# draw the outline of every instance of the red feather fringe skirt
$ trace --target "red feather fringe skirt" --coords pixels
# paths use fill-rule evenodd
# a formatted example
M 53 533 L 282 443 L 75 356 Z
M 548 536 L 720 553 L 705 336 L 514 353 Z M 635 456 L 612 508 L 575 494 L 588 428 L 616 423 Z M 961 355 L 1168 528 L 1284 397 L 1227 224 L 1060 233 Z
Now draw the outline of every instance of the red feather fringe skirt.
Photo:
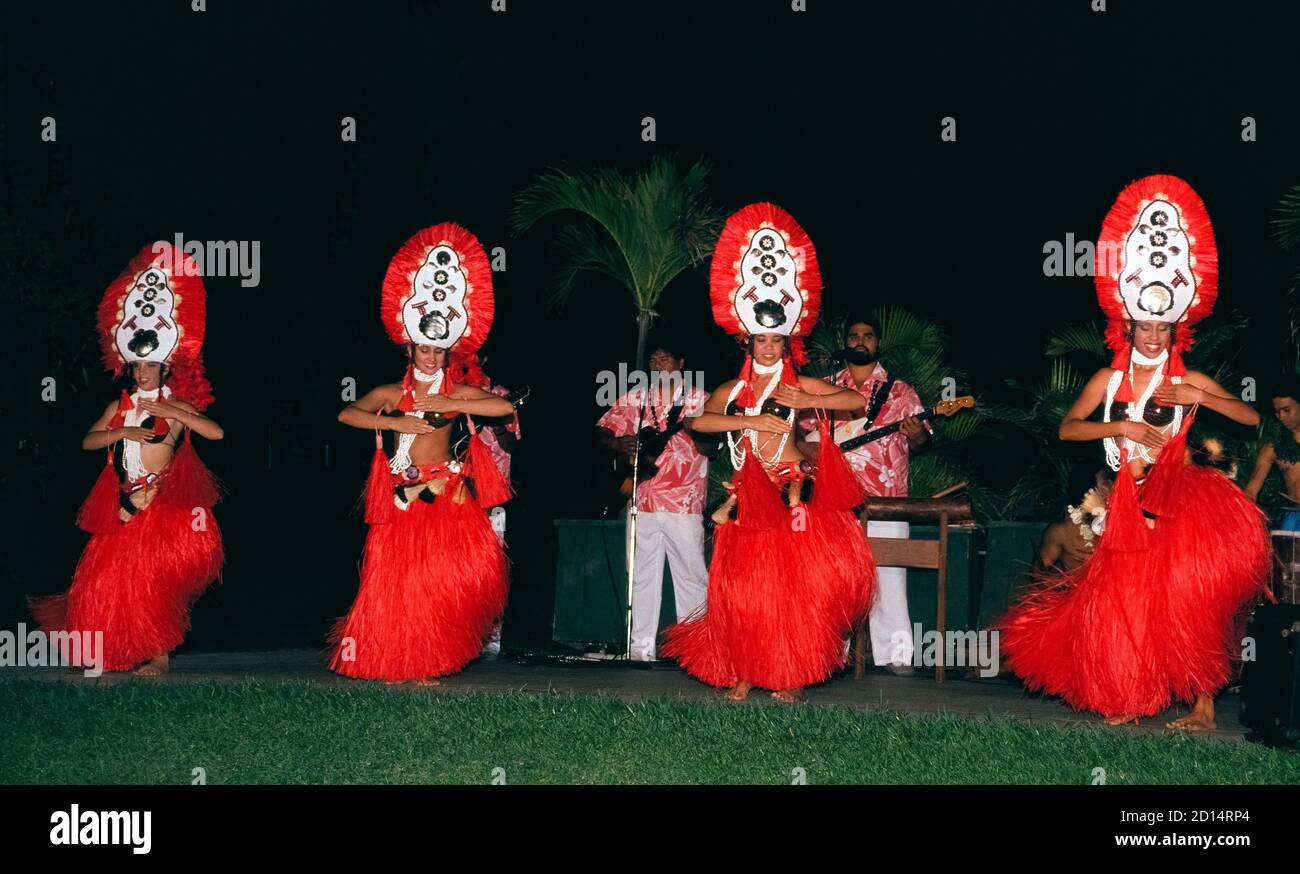
M 486 514 L 466 488 L 460 504 L 452 496 L 461 480 L 453 478 L 431 504 L 417 499 L 385 517 L 392 520 L 370 525 L 364 551 L 359 592 L 348 614 L 338 620 L 330 634 L 330 670 L 349 677 L 400 682 L 455 673 L 480 654 L 484 640 L 504 610 L 507 594 L 507 559 Z
M 181 643 L 190 626 L 189 608 L 219 575 L 224 559 L 221 535 L 210 508 L 216 497 L 215 482 L 190 449 L 183 474 L 174 463 L 168 475 L 162 478 L 155 498 L 127 522 L 92 535 L 78 563 L 70 590 L 64 595 L 32 599 L 28 604 L 42 631 L 103 632 L 102 670 L 124 672 L 158 655 L 169 653 Z M 197 526 L 195 510 L 205 503 L 206 517 Z M 196 494 L 203 503 L 190 505 Z
M 661 654 L 675 659 L 689 674 L 714 687 L 730 687 L 741 681 L 770 690 L 794 689 L 823 681 L 845 663 L 845 640 L 870 609 L 875 592 L 876 570 L 861 524 L 852 511 L 818 509 L 810 502 L 789 511 L 787 522 L 768 528 L 751 528 L 730 520 L 716 528 L 706 604 L 702 612 L 668 629 Z
M 1037 588 L 1000 621 L 1001 650 L 1011 670 L 1023 678 L 1028 688 L 1062 696 L 1074 709 L 1094 711 L 1108 717 L 1153 715 L 1177 701 L 1191 701 L 1199 694 L 1213 694 L 1229 680 L 1232 654 L 1240 649 L 1234 633 L 1236 613 L 1252 598 L 1266 593 L 1271 569 L 1271 545 L 1262 511 L 1230 480 L 1214 468 L 1186 465 L 1165 472 L 1178 477 L 1171 504 L 1149 532 L 1146 548 L 1135 551 L 1106 550 L 1104 534 L 1093 555 L 1073 572 L 1040 577 Z

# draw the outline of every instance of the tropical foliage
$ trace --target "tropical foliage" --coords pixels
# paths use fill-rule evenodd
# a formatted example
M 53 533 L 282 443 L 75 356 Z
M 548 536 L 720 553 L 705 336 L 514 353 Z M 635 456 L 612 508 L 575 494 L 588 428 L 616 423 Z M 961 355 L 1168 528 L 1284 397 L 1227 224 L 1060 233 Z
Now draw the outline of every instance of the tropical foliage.
M 711 165 L 702 159 L 683 170 L 673 158 L 656 158 L 644 170 L 626 176 L 613 167 L 599 167 L 589 172 L 548 171 L 516 196 L 513 214 L 515 233 L 524 233 L 546 217 L 563 212 L 575 214 L 557 231 L 556 247 L 562 254 L 562 268 L 554 283 L 552 300 L 556 308 L 563 308 L 580 273 L 593 271 L 627 288 L 638 311 L 637 367 L 643 366 L 645 338 L 653 310 L 667 285 L 677 276 L 709 256 L 721 227 L 723 215 L 707 201 L 705 184 Z

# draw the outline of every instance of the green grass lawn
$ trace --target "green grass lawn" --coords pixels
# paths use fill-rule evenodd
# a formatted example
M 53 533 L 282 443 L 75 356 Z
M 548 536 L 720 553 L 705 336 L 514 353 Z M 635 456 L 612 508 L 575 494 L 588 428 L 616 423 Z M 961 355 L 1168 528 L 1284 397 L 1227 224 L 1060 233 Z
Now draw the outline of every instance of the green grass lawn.
M 792 783 L 803 773 L 807 783 L 1091 783 L 1095 768 L 1105 768 L 1106 783 L 1300 783 L 1300 755 L 1256 745 L 1083 726 L 1067 728 L 994 719 L 910 715 L 832 707 L 729 706 L 724 703 L 661 700 L 629 705 L 607 697 L 533 694 L 427 693 L 423 690 L 284 684 L 123 684 L 104 687 L 16 680 L 0 682 L 0 704 L 5 736 L 0 748 L 0 783 L 191 783 L 194 768 L 204 768 L 207 783 L 490 783 L 495 775 L 508 783 Z

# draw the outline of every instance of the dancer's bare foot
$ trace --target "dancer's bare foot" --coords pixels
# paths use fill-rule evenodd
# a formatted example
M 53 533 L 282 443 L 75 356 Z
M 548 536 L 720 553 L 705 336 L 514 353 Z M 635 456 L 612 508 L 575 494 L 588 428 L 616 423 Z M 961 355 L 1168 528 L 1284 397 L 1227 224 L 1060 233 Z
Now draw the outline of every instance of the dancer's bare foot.
M 789 704 L 796 703 L 802 700 L 802 688 L 794 688 L 796 689 L 776 690 L 771 693 L 772 698 L 776 701 Z
M 395 686 L 407 685 L 426 686 L 437 686 L 441 685 L 439 680 L 434 677 L 425 677 L 409 680 L 385 681 L 386 685 Z
M 1192 711 L 1186 716 L 1179 718 L 1167 723 L 1167 728 L 1176 730 L 1197 731 L 1212 731 L 1217 729 L 1212 698 L 1207 695 L 1198 695 Z
M 160 676 L 169 672 L 169 655 L 165 653 L 152 658 L 142 665 L 135 669 L 134 674 L 138 676 L 149 677 Z
M 1140 724 L 1137 717 L 1133 715 L 1125 715 L 1121 716 L 1111 717 L 1105 719 L 1106 725 L 1115 726 L 1130 724 Z
M 730 700 L 735 701 L 741 701 L 746 700 L 752 687 L 750 683 L 742 681 L 737 684 L 725 693 L 725 697 Z

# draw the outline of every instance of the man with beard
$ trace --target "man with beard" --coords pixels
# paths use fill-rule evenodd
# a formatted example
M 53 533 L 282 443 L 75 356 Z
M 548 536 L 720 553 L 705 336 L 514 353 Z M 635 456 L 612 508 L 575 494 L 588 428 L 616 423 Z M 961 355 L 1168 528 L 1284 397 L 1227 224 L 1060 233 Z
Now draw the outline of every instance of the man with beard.
M 914 388 L 890 375 L 878 361 L 881 328 L 875 318 L 852 318 L 846 329 L 843 358 L 847 366 L 829 380 L 838 387 L 854 389 L 863 395 L 865 408 L 849 413 L 831 413 L 833 425 L 864 416 L 870 421 L 867 431 L 902 420 L 901 430 L 844 454 L 858 482 L 868 496 L 907 497 L 909 453 L 929 440 L 930 426 L 915 417 L 925 410 Z M 906 568 L 878 567 L 878 593 L 870 613 L 869 624 L 874 663 L 899 676 L 912 675 L 913 640 L 906 591 Z M 861 518 L 868 536 L 906 539 L 910 533 L 908 522 L 868 521 L 864 512 Z M 815 421 L 805 420 L 802 426 L 815 428 Z

